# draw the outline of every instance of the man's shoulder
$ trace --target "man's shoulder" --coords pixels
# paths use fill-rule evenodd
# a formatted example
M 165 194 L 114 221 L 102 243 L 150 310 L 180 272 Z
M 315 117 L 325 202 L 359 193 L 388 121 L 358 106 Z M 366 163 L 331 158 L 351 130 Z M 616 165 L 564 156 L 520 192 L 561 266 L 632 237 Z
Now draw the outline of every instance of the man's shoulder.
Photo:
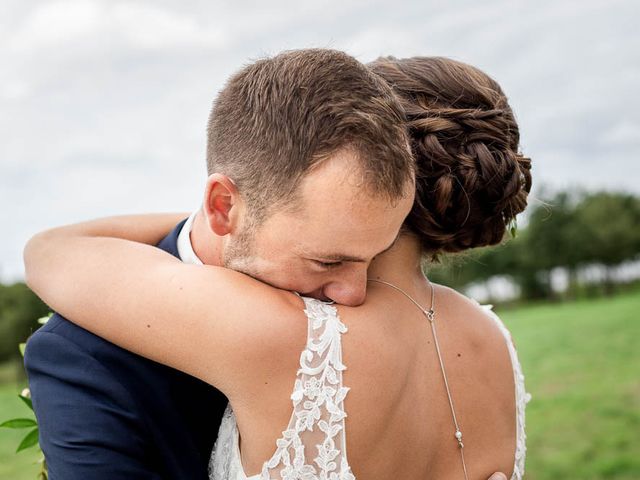
M 55 313 L 44 326 L 37 330 L 26 342 L 25 365 L 29 374 L 33 370 L 45 370 L 54 376 L 58 369 L 57 365 L 77 364 L 77 371 L 83 370 L 96 372 L 101 372 L 98 376 L 108 376 L 124 385 L 141 383 L 149 387 L 155 386 L 163 388 L 187 375 L 123 349 L 112 343 L 76 325 L 59 314 Z M 99 370 L 87 369 L 87 365 L 100 366 Z
M 71 341 L 82 339 L 85 340 L 98 340 L 100 338 L 92 334 L 86 330 L 76 325 L 58 313 L 54 312 L 45 324 L 31 335 L 30 339 L 36 336 L 43 336 L 46 334 L 52 334 L 64 337 Z
M 30 378 L 39 375 L 58 377 L 62 375 L 61 368 L 72 369 L 74 377 L 90 383 L 111 380 L 125 387 L 133 397 L 147 397 L 150 391 L 183 391 L 187 397 L 195 391 L 200 395 L 218 391 L 192 376 L 125 350 L 101 338 L 74 324 L 59 314 L 54 314 L 47 323 L 33 334 L 27 342 L 25 354 L 25 366 Z
M 220 392 L 196 378 L 129 352 L 81 328 L 58 314 L 54 314 L 47 323 L 29 338 L 25 354 L 25 362 L 35 410 L 41 429 L 41 441 L 49 460 L 61 471 L 77 473 L 72 478 L 90 478 L 83 473 L 91 464 L 95 478 L 116 478 L 103 472 L 114 470 L 123 471 L 137 466 L 149 474 L 148 478 L 206 478 L 206 460 L 211 450 L 226 401 Z M 64 454 L 69 441 L 74 452 L 71 456 Z M 83 461 L 88 454 L 90 462 Z
M 54 313 L 45 325 L 35 331 L 27 341 L 27 348 L 32 343 L 37 343 L 39 347 L 46 347 L 47 343 L 62 339 L 65 343 L 77 346 L 79 350 L 85 351 L 88 355 L 95 356 L 103 352 L 111 352 L 112 354 L 129 353 L 104 339 L 95 335 L 70 321 L 58 313 Z M 59 351 L 50 353 L 61 353 Z

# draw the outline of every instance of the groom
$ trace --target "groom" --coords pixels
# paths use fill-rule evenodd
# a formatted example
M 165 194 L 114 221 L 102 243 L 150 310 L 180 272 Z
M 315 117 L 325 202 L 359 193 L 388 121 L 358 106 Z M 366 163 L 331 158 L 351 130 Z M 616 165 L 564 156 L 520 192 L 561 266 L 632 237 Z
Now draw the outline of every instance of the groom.
M 275 286 L 349 305 L 361 304 L 365 295 L 366 269 L 373 257 L 391 246 L 413 197 L 413 164 L 403 126 L 402 111 L 387 85 L 348 55 L 331 50 L 304 50 L 284 53 L 248 66 L 231 78 L 215 102 L 209 122 L 207 152 L 208 177 L 202 208 L 181 223 L 157 245 L 186 262 L 226 266 L 249 274 Z M 48 463 L 51 480 L 96 479 L 207 479 L 208 461 L 227 400 L 218 390 L 190 376 L 125 351 L 67 321 L 56 314 L 28 340 L 25 358 L 34 406 L 40 427 L 40 442 Z M 347 184 L 352 171 L 362 172 L 361 182 Z
M 208 177 L 202 210 L 178 225 L 158 246 L 187 262 L 229 266 L 276 286 L 354 306 L 364 301 L 367 265 L 373 257 L 391 245 L 413 197 L 413 163 L 403 125 L 403 112 L 388 86 L 361 64 L 344 53 L 328 50 L 304 50 L 284 53 L 248 66 L 230 79 L 215 101 L 209 122 L 207 148 Z M 56 315 L 28 340 L 25 360 L 35 410 L 40 427 L 40 441 L 48 463 L 51 480 L 180 479 L 206 480 L 208 461 L 227 400 L 219 391 L 195 378 L 129 353 Z M 363 172 L 362 181 L 352 185 L 345 182 L 356 168 Z

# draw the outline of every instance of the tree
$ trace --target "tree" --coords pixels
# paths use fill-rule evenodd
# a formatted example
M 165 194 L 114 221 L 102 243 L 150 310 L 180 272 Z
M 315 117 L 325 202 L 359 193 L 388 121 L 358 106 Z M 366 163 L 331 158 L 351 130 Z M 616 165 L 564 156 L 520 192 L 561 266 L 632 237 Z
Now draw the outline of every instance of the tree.
M 606 271 L 605 286 L 605 291 L 610 294 L 613 289 L 612 269 L 625 261 L 636 257 L 640 252 L 640 199 L 630 194 L 609 192 L 599 192 L 587 196 L 578 206 L 576 215 L 582 231 L 585 236 L 583 262 L 588 263 L 598 263 L 603 265 Z
M 554 294 L 551 283 L 551 272 L 554 268 L 563 267 L 568 270 L 570 281 L 570 290 L 575 281 L 577 268 L 585 259 L 585 246 L 587 239 L 583 230 L 576 217 L 576 209 L 582 198 L 582 193 L 563 191 L 557 193 L 532 211 L 526 234 L 526 246 L 522 251 L 523 270 L 527 275 L 530 282 L 535 283 L 534 278 L 540 283 L 539 287 L 545 292 L 544 297 L 552 297 Z
M 12 358 L 19 358 L 20 355 L 16 345 L 24 341 L 38 326 L 37 319 L 47 314 L 50 309 L 23 283 L 17 283 L 12 285 L 0 285 L 0 362 Z

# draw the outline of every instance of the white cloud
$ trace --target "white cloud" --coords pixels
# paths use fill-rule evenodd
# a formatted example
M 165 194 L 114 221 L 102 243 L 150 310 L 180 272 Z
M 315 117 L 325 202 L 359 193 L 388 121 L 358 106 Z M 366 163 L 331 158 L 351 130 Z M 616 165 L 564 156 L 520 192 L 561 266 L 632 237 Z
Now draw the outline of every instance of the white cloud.
M 332 0 L 293 3 L 287 0 L 223 2 L 69 0 L 30 2 L 5 0 L 0 8 L 0 212 L 0 223 L 11 227 L 0 238 L 0 271 L 7 279 L 21 275 L 21 245 L 36 229 L 106 213 L 193 208 L 200 198 L 204 173 L 205 126 L 211 102 L 227 77 L 247 60 L 284 49 L 317 46 L 344 49 L 366 62 L 380 56 L 445 55 L 479 66 L 501 82 L 520 121 L 524 151 L 532 157 L 536 185 L 547 182 L 555 186 L 584 185 L 594 188 L 620 188 L 640 192 L 633 170 L 640 154 L 640 97 L 635 93 L 640 82 L 640 34 L 635 23 L 640 7 L 632 0 L 511 1 L 507 0 L 439 2 L 418 0 L 405 2 Z
M 605 146 L 633 145 L 640 148 L 640 123 L 631 123 L 633 122 L 623 120 L 604 132 L 600 139 L 600 143 Z
M 183 15 L 149 5 L 126 3 L 118 3 L 113 6 L 111 18 L 116 25 L 116 29 L 135 46 L 150 49 L 185 47 L 206 47 L 223 48 L 230 37 L 226 26 L 219 23 L 212 25 L 199 24 L 195 17 Z
M 90 0 L 83 1 L 77 0 L 66 0 L 42 4 L 36 7 L 10 39 L 7 46 L 11 50 L 23 53 L 45 48 L 56 48 L 67 42 L 76 41 L 90 35 L 100 26 L 103 9 L 101 2 Z
M 30 92 L 30 88 L 27 82 L 16 80 L 12 82 L 6 82 L 0 86 L 0 101 L 4 101 L 8 102 L 21 100 L 28 96 Z
M 228 31 L 223 24 L 211 25 L 200 24 L 195 17 L 164 9 L 151 4 L 124 2 L 112 2 L 104 0 L 64 0 L 43 4 L 36 8 L 13 35 L 8 45 L 11 50 L 22 53 L 40 50 L 51 50 L 71 46 L 76 49 L 82 49 L 83 42 L 101 37 L 116 44 L 122 42 L 130 48 L 155 49 L 202 46 L 220 48 L 224 46 L 228 38 Z

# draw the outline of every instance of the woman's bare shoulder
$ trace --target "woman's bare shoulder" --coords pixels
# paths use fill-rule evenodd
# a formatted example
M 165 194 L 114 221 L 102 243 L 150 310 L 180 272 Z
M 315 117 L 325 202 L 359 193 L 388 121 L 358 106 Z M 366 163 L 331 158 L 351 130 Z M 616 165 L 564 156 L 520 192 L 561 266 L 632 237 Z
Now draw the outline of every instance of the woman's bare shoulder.
M 493 312 L 492 305 L 485 304 L 481 304 L 477 301 L 450 287 L 438 284 L 434 284 L 436 289 L 436 307 L 444 314 L 459 317 L 462 322 L 470 328 L 476 325 L 490 326 L 493 328 L 496 324 L 495 320 L 496 316 Z
M 456 332 L 474 352 L 477 358 L 483 357 L 488 361 L 496 361 L 500 359 L 508 359 L 506 344 L 508 332 L 499 317 L 494 313 L 491 305 L 484 305 L 456 290 L 442 285 L 436 285 L 436 315 L 440 318 L 439 328 L 447 328 Z
M 256 385 L 271 381 L 281 369 L 283 358 L 301 343 L 303 349 L 307 325 L 303 301 L 293 293 L 270 286 L 242 273 L 218 267 L 176 264 L 165 266 L 169 271 L 163 274 L 177 285 L 177 292 L 189 292 L 188 301 L 183 301 L 179 313 L 183 326 L 174 328 L 172 343 L 182 345 L 178 351 L 173 347 L 167 349 L 177 360 L 171 365 L 214 385 L 230 398 L 257 388 Z M 174 304 L 180 299 L 178 295 L 167 295 L 165 301 Z

